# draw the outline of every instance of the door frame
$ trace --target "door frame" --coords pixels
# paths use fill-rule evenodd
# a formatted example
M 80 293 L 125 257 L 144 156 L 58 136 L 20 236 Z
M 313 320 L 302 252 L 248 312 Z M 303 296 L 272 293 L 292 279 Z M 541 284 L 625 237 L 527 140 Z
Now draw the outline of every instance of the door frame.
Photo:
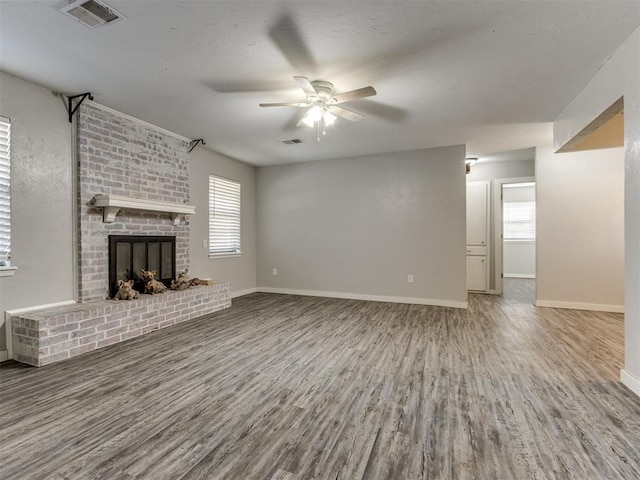
M 504 184 L 519 183 L 536 182 L 535 176 L 529 176 L 525 177 L 521 177 L 494 179 L 492 188 L 494 222 L 493 223 L 494 237 L 493 241 L 494 249 L 494 254 L 493 258 L 495 275 L 494 282 L 495 287 L 493 293 L 500 295 L 503 293 L 503 236 L 502 209 L 503 205 L 502 196 L 502 188 Z

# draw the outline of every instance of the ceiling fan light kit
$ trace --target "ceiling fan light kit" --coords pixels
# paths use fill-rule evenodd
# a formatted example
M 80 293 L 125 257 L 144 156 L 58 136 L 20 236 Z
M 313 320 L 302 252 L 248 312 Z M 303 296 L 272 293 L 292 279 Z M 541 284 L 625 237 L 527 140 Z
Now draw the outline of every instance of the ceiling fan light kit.
M 329 111 L 325 110 L 322 115 L 324 124 L 328 126 L 331 126 L 336 121 L 337 117 Z
M 260 107 L 290 106 L 308 109 L 297 124 L 298 127 L 304 125 L 311 127 L 318 126 L 318 140 L 320 140 L 320 131 L 326 135 L 326 127 L 333 125 L 338 117 L 354 122 L 360 121 L 365 116 L 338 106 L 338 104 L 370 96 L 377 95 L 375 89 L 370 86 L 334 95 L 334 87 L 332 83 L 322 80 L 318 80 L 311 82 L 308 78 L 295 75 L 294 79 L 307 96 L 306 102 L 293 102 L 261 103 Z
M 318 105 L 314 105 L 313 107 L 308 110 L 301 120 L 303 123 L 310 127 L 313 127 L 317 121 L 321 120 L 323 113 L 322 107 Z

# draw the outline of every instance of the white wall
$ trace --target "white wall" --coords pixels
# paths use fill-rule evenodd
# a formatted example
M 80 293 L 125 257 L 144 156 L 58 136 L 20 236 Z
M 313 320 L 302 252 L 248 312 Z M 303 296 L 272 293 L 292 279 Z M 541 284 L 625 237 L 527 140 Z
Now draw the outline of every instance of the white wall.
M 504 240 L 503 245 L 503 274 L 505 278 L 535 278 L 536 252 L 536 242 L 532 240 Z
M 640 395 L 640 294 L 640 214 L 640 28 L 638 28 L 619 48 L 588 83 L 584 89 L 563 112 L 554 123 L 554 142 L 556 149 L 564 144 L 620 97 L 624 95 L 625 162 L 625 365 L 622 377 L 624 383 Z
M 505 239 L 503 242 L 503 271 L 504 277 L 529 278 L 535 278 L 536 248 L 536 244 L 535 240 L 511 240 Z M 503 203 L 510 202 L 527 201 L 531 201 L 535 202 L 535 185 L 528 186 L 503 187 Z
M 331 292 L 354 297 L 390 297 L 436 304 L 462 306 L 466 304 L 465 267 L 465 200 L 464 145 L 408 152 L 259 168 L 257 178 L 258 256 L 258 287 L 284 291 Z M 407 283 L 407 274 L 414 274 L 414 283 Z M 278 268 L 278 276 L 272 276 L 272 268 Z
M 537 228 L 537 306 L 565 306 L 569 308 L 595 308 L 610 311 L 622 311 L 624 302 L 624 149 L 620 148 L 571 153 L 554 154 L 552 148 L 537 148 L 536 165 Z
M 12 266 L 19 267 L 14 276 L 0 278 L 0 312 L 13 309 L 71 300 L 74 296 L 73 263 L 71 128 L 64 105 L 60 98 L 54 97 L 50 91 L 0 71 L 0 114 L 10 117 L 12 122 L 11 169 L 12 247 Z M 4 325 L 0 331 L 0 351 L 6 348 Z M 0 322 L 4 323 L 4 315 L 0 315 Z
M 232 292 L 239 293 L 256 287 L 256 212 L 255 189 L 255 168 L 202 147 L 196 147 L 190 155 L 190 200 L 196 207 L 197 216 L 190 218 L 190 258 L 191 262 L 190 273 L 191 277 L 208 278 L 231 281 Z M 243 253 L 241 256 L 221 258 L 208 256 L 208 246 L 203 248 L 203 240 L 208 243 L 208 183 L 210 174 L 227 178 L 240 182 L 241 186 L 241 248 Z

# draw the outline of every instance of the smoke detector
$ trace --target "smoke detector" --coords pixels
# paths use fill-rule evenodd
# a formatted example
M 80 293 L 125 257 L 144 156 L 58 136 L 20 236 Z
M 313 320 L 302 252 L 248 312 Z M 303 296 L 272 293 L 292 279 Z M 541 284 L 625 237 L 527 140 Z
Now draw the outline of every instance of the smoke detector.
M 92 29 L 100 28 L 104 26 L 113 24 L 125 18 L 124 16 L 112 8 L 103 3 L 96 0 L 69 0 L 69 5 L 59 9 L 62 13 L 78 21 L 85 26 Z

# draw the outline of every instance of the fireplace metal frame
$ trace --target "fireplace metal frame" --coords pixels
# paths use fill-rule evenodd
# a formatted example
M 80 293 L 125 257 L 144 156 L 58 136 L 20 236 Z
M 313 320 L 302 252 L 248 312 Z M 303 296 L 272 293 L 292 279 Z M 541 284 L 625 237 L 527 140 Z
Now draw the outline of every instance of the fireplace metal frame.
M 109 235 L 109 289 L 110 297 L 113 298 L 118 290 L 117 285 L 117 263 L 116 250 L 119 243 L 130 243 L 129 272 L 135 274 L 134 281 L 135 281 L 134 288 L 144 294 L 144 284 L 139 278 L 139 274 L 133 272 L 134 254 L 133 244 L 143 244 L 145 247 L 145 270 L 149 270 L 150 259 L 149 244 L 154 243 L 159 244 L 158 252 L 159 252 L 158 264 L 161 265 L 162 257 L 162 243 L 166 242 L 171 243 L 171 271 L 169 277 L 161 278 L 156 278 L 167 286 L 169 286 L 172 280 L 176 278 L 176 236 L 156 236 L 134 235 Z M 161 276 L 161 271 L 157 273 Z

